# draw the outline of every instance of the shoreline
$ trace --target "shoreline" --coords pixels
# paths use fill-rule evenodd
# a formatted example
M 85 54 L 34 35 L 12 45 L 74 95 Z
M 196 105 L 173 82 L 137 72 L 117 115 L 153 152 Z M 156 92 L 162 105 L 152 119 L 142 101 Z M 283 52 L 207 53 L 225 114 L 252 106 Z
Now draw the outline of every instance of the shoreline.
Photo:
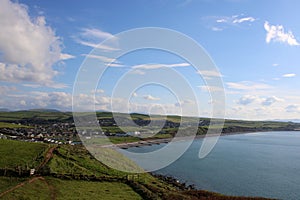
M 183 141 L 193 139 L 202 139 L 206 137 L 229 136 L 233 135 L 246 134 L 252 133 L 267 132 L 279 132 L 284 131 L 284 130 L 276 131 L 272 130 L 270 131 L 254 131 L 226 133 L 218 134 L 201 135 L 197 135 L 193 137 L 181 137 L 173 138 L 153 139 L 145 140 L 134 142 L 123 143 L 115 144 L 103 145 L 100 147 L 105 148 L 117 148 L 126 149 L 136 147 L 148 146 L 157 145 L 165 143 L 167 144 L 168 143 L 172 140 L 174 139 L 174 141 Z M 298 130 L 285 130 L 290 132 L 296 131 L 300 131 Z

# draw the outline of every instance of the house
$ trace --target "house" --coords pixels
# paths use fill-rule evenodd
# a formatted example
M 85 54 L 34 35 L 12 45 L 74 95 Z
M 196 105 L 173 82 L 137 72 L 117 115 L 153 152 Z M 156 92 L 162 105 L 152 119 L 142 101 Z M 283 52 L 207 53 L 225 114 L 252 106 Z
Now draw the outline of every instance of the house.
M 7 139 L 7 137 L 5 135 L 1 134 L 0 135 L 0 139 Z
M 136 132 L 128 132 L 127 134 L 130 136 L 136 136 L 134 137 L 139 136 L 142 134 L 138 131 L 134 131 Z

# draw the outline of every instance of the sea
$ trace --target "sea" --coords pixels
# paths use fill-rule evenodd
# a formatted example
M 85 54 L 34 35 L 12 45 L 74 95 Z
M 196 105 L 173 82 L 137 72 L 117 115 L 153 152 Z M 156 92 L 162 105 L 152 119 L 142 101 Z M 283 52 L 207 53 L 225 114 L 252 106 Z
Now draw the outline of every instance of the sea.
M 295 199 L 300 199 L 300 131 L 283 132 L 261 132 L 223 136 L 220 137 L 215 147 L 205 158 L 201 159 L 198 156 L 203 139 L 196 139 L 185 153 L 178 159 L 167 167 L 156 171 L 154 173 L 171 176 L 182 182 L 195 185 L 197 189 L 212 191 L 228 195 L 265 197 L 269 198 L 284 199 L 290 200 Z M 168 144 L 156 145 L 130 148 L 130 151 L 138 153 L 153 151 L 163 147 Z M 179 145 L 188 141 L 177 141 Z M 143 166 L 146 171 L 148 166 Z

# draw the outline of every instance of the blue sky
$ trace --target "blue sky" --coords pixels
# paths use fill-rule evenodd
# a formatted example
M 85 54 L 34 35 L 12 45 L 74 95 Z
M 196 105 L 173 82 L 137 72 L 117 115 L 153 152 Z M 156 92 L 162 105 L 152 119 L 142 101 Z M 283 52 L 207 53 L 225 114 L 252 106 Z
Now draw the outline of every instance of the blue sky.
M 95 45 L 117 33 L 135 28 L 150 27 L 161 27 L 178 31 L 190 37 L 200 44 L 209 54 L 221 73 L 226 95 L 226 117 L 242 119 L 299 119 L 300 109 L 300 44 L 299 1 L 217 0 L 205 0 L 109 1 L 48 1 L 24 0 L 16 1 L 0 0 L 0 95 L 0 107 L 13 110 L 37 108 L 52 108 L 71 111 L 73 84 L 80 66 Z M 151 50 L 143 50 L 125 55 L 118 59 L 114 66 L 105 73 L 96 93 L 96 110 L 110 110 L 110 101 L 115 101 L 119 105 L 116 109 L 122 112 L 129 101 L 122 96 L 112 96 L 112 90 L 122 75 L 134 68 L 136 76 L 144 76 L 151 63 L 174 69 L 185 77 L 191 85 L 197 98 L 197 103 L 188 97 L 180 102 L 192 111 L 198 105 L 202 117 L 211 115 L 211 100 L 202 80 L 192 66 L 185 65 L 186 61 L 167 52 Z M 177 97 L 166 88 L 156 85 L 149 85 L 132 92 L 130 100 L 131 111 L 144 112 L 152 112 L 157 113 L 180 114 Z M 89 94 L 79 96 L 86 107 L 93 107 L 93 91 Z M 156 66 L 154 70 L 161 70 Z M 184 96 L 184 91 L 179 95 Z

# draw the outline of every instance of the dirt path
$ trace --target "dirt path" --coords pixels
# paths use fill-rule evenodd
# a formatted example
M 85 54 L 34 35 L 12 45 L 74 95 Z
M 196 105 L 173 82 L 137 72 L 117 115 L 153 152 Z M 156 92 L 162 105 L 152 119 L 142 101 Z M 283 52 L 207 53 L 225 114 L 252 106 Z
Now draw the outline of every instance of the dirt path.
M 17 189 L 26 185 L 26 184 L 30 184 L 38 180 L 44 181 L 47 186 L 50 192 L 51 198 L 51 200 L 55 200 L 56 198 L 56 193 L 54 187 L 47 182 L 44 177 L 38 176 L 40 177 L 34 177 L 28 180 L 21 183 L 20 183 L 12 188 L 11 188 L 8 190 L 1 193 L 0 194 L 0 198 L 7 194 L 12 192 Z
M 0 194 L 0 198 L 9 193 L 21 187 L 22 187 L 27 184 L 30 184 L 38 180 L 44 181 L 47 186 L 50 192 L 51 196 L 51 200 L 55 200 L 56 199 L 56 195 L 55 188 L 46 181 L 44 177 L 38 176 L 30 179 L 21 183 L 20 183 L 12 188 L 11 188 L 8 190 L 1 193 Z M 48 150 L 44 159 L 41 163 L 36 169 L 36 171 L 38 171 L 48 163 L 53 156 L 53 152 L 56 148 L 56 145 Z
M 53 156 L 53 152 L 57 147 L 55 146 L 51 148 L 47 151 L 47 152 L 45 157 L 41 164 L 36 168 L 36 171 L 38 171 L 48 163 Z

